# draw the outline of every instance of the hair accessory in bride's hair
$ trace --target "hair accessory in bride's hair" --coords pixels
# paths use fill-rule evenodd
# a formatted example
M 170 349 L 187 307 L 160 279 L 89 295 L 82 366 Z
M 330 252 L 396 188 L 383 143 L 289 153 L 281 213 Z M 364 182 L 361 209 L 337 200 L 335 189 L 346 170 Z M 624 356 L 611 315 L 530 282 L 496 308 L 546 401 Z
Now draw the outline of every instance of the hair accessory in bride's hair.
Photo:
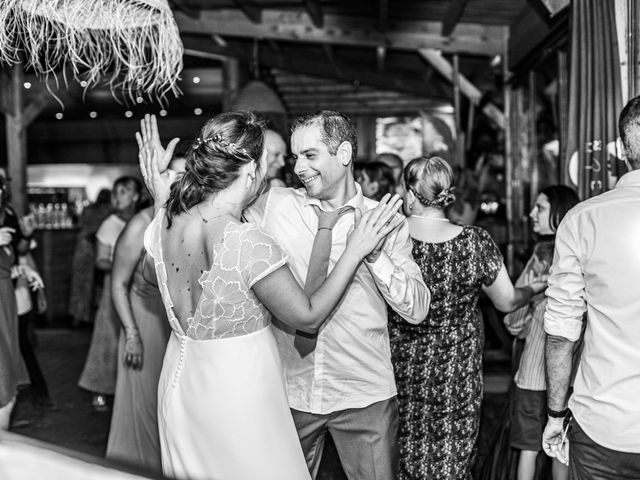
M 217 133 L 210 136 L 205 139 L 201 139 L 199 136 L 196 140 L 192 150 L 196 150 L 204 144 L 211 142 L 216 143 L 223 147 L 232 151 L 232 153 L 248 156 L 248 152 L 243 148 L 239 148 L 236 143 L 228 141 L 225 137 Z

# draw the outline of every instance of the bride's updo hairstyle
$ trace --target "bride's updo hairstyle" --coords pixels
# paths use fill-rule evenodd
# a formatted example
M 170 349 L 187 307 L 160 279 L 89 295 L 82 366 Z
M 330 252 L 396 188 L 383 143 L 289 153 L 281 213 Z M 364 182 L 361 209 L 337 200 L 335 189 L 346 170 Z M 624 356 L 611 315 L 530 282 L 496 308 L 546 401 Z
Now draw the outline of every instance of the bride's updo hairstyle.
M 453 172 L 449 164 L 440 157 L 435 156 L 433 157 L 420 157 L 413 160 L 405 167 L 404 176 L 405 188 L 413 193 L 420 203 L 428 207 L 432 207 L 440 209 L 444 209 L 450 205 L 455 201 L 455 195 L 453 192 Z
M 209 120 L 202 129 L 199 136 L 193 143 L 186 156 L 185 172 L 181 179 L 172 184 L 166 210 L 169 229 L 174 216 L 187 211 L 210 196 L 228 187 L 238 178 L 241 167 L 255 160 L 258 177 L 263 178 L 259 173 L 261 156 L 264 148 L 264 125 L 253 113 L 244 111 L 220 113 Z

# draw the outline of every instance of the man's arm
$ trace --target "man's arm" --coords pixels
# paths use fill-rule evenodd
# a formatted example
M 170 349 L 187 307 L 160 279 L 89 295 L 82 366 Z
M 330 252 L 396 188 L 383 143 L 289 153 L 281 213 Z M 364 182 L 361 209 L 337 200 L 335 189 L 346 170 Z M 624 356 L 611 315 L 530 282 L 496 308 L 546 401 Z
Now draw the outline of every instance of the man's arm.
M 392 309 L 410 323 L 415 324 L 421 323 L 427 316 L 429 309 L 431 295 L 423 280 L 421 270 L 412 258 L 412 242 L 409 234 L 408 225 L 405 219 L 400 227 L 389 235 L 378 258 L 373 262 L 364 262 L 371 273 L 381 294 Z
M 559 413 L 566 408 L 572 367 L 573 344 L 579 339 L 581 333 L 583 314 L 586 308 L 585 299 L 585 284 L 580 259 L 575 219 L 566 217 L 557 230 L 553 265 L 550 270 L 549 286 L 546 292 L 547 297 L 547 305 L 544 318 L 544 327 L 547 335 L 545 348 L 546 362 L 548 409 Z M 563 423 L 561 418 L 549 417 L 543 435 L 543 448 L 549 456 L 562 458 L 562 439 Z
M 547 381 L 547 401 L 549 409 L 556 411 L 563 411 L 567 406 L 567 397 L 572 369 L 572 358 L 574 343 L 566 338 L 547 334 L 545 344 L 545 358 Z

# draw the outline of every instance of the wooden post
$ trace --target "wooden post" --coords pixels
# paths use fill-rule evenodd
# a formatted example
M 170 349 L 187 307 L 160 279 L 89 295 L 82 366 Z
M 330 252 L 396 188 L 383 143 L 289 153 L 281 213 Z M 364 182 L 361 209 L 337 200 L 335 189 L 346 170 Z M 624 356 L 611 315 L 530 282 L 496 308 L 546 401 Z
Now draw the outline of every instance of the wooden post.
M 454 54 L 453 59 L 453 80 L 454 112 L 455 130 L 456 128 L 455 158 L 456 164 L 465 167 L 464 150 L 464 133 L 461 126 L 462 122 L 461 119 L 461 98 L 460 85 L 459 62 L 459 58 L 457 54 Z
M 504 48 L 502 61 L 503 71 L 504 114 L 505 118 L 505 195 L 507 228 L 507 243 L 505 261 L 508 272 L 512 278 L 514 274 L 514 209 L 513 201 L 514 187 L 513 183 L 514 167 L 514 159 L 513 136 L 515 134 L 513 122 L 512 99 L 512 87 L 509 82 L 510 77 L 508 55 L 508 36 L 504 42 Z
M 237 95 L 240 87 L 240 72 L 238 59 L 233 58 L 229 58 L 223 62 L 223 94 L 222 103 L 223 101 L 222 110 L 225 111 L 229 111 L 230 106 Z
M 23 121 L 23 68 L 21 64 L 16 64 L 11 70 L 3 89 L 5 96 L 5 106 L 8 174 L 11 179 L 11 189 L 12 205 L 19 217 L 25 213 L 26 203 L 26 170 L 27 160 L 26 127 Z
M 17 64 L 8 72 L 0 73 L 0 87 L 2 94 L 2 101 L 0 105 L 0 109 L 5 115 L 6 129 L 8 174 L 11 179 L 11 189 L 12 205 L 16 213 L 21 216 L 27 213 L 27 134 L 27 127 L 37 116 L 47 104 L 50 99 L 45 91 L 40 92 L 32 102 L 25 108 L 23 93 L 24 74 L 22 64 Z

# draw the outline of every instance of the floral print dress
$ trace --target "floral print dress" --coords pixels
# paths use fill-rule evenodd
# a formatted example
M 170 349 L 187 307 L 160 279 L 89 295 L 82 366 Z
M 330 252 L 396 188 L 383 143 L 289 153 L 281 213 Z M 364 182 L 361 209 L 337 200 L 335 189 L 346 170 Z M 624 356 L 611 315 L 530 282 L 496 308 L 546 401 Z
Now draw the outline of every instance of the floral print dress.
M 482 392 L 482 336 L 477 305 L 482 286 L 489 286 L 495 281 L 503 263 L 502 257 L 496 245 L 486 231 L 477 227 L 464 227 L 459 235 L 446 242 L 431 243 L 414 240 L 413 255 L 432 294 L 430 311 L 425 321 L 417 325 L 408 324 L 393 314 L 390 320 L 391 349 L 398 391 L 399 411 L 399 439 L 400 461 L 398 479 L 471 479 L 471 471 L 476 455 L 476 443 L 479 427 Z

